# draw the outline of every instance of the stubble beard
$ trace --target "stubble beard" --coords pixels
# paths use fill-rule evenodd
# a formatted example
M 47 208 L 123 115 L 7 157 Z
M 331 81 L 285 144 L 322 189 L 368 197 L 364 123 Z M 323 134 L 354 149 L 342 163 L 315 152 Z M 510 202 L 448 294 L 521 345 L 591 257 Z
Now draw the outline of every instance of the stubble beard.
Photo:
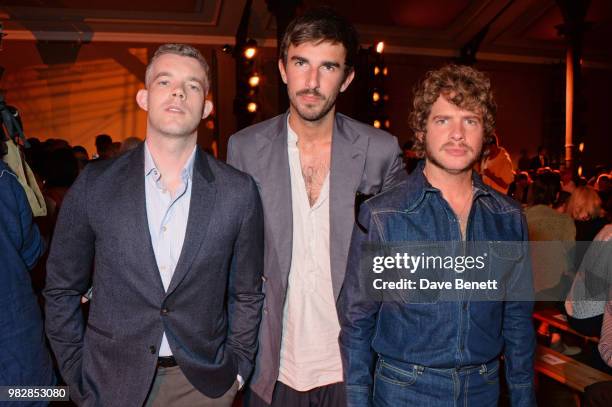
M 311 122 L 317 122 L 324 118 L 332 110 L 335 105 L 335 102 L 339 92 L 339 89 L 327 98 L 326 98 L 316 90 L 303 90 L 296 92 L 295 96 L 289 98 L 292 106 L 297 113 L 303 120 Z M 318 111 L 308 111 L 304 109 L 301 109 L 297 102 L 297 98 L 302 95 L 311 95 L 320 97 L 325 102 Z

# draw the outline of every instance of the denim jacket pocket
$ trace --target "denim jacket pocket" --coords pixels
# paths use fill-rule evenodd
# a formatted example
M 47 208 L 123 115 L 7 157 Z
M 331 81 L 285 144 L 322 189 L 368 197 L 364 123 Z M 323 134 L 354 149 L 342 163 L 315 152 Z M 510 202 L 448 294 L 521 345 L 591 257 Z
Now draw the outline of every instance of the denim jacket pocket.
M 517 273 L 521 273 L 522 268 L 525 266 L 524 262 L 528 259 L 526 246 L 525 242 L 496 241 L 488 243 L 489 249 L 489 279 L 497 282 L 498 290 L 487 290 L 487 295 L 490 300 L 505 300 L 508 293 L 515 295 L 518 293 L 510 293 L 512 283 L 517 277 Z

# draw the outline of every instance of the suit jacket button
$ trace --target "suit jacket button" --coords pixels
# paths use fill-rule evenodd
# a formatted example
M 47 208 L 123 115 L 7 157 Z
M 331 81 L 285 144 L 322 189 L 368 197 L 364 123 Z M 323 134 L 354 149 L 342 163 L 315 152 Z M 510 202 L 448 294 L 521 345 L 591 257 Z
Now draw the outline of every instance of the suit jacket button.
M 156 347 L 152 345 L 150 347 L 149 345 L 149 350 L 151 354 L 156 354 Z
M 162 308 L 160 312 L 162 316 L 164 316 L 168 315 L 169 311 L 170 310 L 166 308 Z

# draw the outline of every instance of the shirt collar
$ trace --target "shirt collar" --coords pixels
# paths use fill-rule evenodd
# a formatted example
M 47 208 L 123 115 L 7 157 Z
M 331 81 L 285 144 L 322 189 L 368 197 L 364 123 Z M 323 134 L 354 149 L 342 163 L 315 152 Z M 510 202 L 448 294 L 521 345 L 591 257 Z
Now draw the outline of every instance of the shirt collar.
M 157 168 L 147 144 L 145 140 L 144 145 L 144 174 L 147 178 L 152 172 L 156 181 L 160 179 L 161 175 Z M 186 163 L 181 172 L 181 178 L 184 180 L 190 180 L 192 177 L 197 146 L 195 146 L 189 158 Z
M 432 186 L 424 175 L 423 171 L 425 164 L 425 159 L 421 159 L 413 171 L 408 178 L 407 210 L 411 210 L 421 203 L 427 193 L 440 193 L 440 190 Z M 474 201 L 483 195 L 490 195 L 490 193 L 479 174 L 474 170 L 472 170 L 472 177 L 473 197 Z
M 288 145 L 291 146 L 296 146 L 298 141 L 298 136 L 296 132 L 292 129 L 289 123 L 289 119 L 290 115 L 289 113 L 287 116 L 287 123 Z

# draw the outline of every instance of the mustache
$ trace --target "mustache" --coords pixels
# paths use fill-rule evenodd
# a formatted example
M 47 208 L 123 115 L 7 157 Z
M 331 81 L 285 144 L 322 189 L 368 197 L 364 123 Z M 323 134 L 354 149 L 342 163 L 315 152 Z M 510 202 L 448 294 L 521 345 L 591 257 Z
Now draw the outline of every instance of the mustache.
M 321 98 L 324 98 L 324 96 L 320 93 L 318 89 L 304 89 L 297 92 L 296 93 L 297 96 L 313 96 Z
M 448 147 L 453 148 L 455 148 L 459 147 L 471 152 L 474 152 L 474 149 L 470 146 L 466 144 L 463 142 L 457 143 L 459 144 L 452 142 L 447 142 L 441 146 L 440 150 L 442 150 Z

